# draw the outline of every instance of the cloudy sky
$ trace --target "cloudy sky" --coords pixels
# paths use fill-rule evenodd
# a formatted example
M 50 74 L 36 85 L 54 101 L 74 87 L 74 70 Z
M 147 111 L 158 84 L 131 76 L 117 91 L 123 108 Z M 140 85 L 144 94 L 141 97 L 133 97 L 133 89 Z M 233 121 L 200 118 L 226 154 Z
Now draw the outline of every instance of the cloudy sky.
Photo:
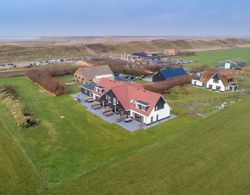
M 209 36 L 220 36 L 224 35 L 231 36 L 243 36 L 250 35 L 250 0 L 0 0 L 0 37 L 23 36 L 106 36 L 120 35 L 131 36 L 186 36 L 190 35 Z

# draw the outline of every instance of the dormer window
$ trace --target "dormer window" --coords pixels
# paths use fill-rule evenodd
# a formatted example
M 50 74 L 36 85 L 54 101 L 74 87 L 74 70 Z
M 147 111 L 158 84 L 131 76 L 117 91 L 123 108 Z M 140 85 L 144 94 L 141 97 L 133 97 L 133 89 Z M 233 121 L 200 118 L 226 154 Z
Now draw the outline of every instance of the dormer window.
M 136 108 L 141 110 L 146 111 L 150 105 L 146 102 L 142 101 L 138 100 L 140 101 L 135 101 Z
M 99 93 L 103 93 L 104 92 L 104 88 L 100 86 L 96 86 L 96 91 Z

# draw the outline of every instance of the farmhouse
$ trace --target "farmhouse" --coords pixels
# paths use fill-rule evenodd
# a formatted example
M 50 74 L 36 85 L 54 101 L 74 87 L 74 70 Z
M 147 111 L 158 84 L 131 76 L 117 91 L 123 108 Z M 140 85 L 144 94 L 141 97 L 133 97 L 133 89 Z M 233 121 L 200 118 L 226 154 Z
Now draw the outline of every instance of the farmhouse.
M 110 108 L 113 112 L 118 114 L 122 116 L 126 115 L 138 121 L 147 125 L 164 119 L 170 117 L 170 108 L 165 99 L 161 95 L 144 89 L 142 85 L 138 84 L 130 83 L 126 83 L 112 80 L 112 79 L 103 78 L 97 83 L 92 92 L 93 98 L 100 103 L 102 107 L 106 107 Z
M 102 78 L 109 78 L 114 79 L 114 77 L 113 73 L 109 67 L 108 65 L 104 65 L 100 66 L 84 67 L 79 67 L 75 73 L 74 76 L 75 81 L 82 83 L 86 83 L 96 82 Z
M 187 75 L 186 71 L 182 68 L 178 68 L 176 69 L 162 69 L 158 71 L 158 72 L 153 75 L 153 82 L 163 81 L 166 80 L 178 77 L 186 76 Z
M 246 61 L 238 59 L 239 60 L 228 60 L 222 61 L 218 63 L 218 67 L 225 69 L 241 69 L 241 68 L 246 66 L 247 65 Z
M 214 90 L 223 92 L 226 91 L 234 91 L 238 90 L 238 84 L 235 78 L 231 75 L 225 74 L 225 73 L 209 71 L 206 71 L 202 73 L 197 73 L 196 77 L 193 79 L 192 80 L 192 84 L 198 86 L 203 87 Z

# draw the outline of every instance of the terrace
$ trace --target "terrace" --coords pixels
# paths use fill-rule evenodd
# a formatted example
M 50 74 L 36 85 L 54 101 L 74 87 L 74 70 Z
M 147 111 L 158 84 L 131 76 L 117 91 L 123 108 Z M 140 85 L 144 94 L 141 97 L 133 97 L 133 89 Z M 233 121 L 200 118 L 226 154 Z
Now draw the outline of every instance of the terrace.
M 161 123 L 163 123 L 173 119 L 177 117 L 176 116 L 172 114 L 171 115 L 170 117 L 157 122 L 149 125 L 146 125 L 142 123 L 135 120 L 129 121 L 131 122 L 126 122 L 123 120 L 118 121 L 118 115 L 115 114 L 110 116 L 105 116 L 103 113 L 103 109 L 94 109 L 91 107 L 91 103 L 84 101 L 89 97 L 81 93 L 78 93 L 71 96 L 75 99 L 79 99 L 80 100 L 79 103 L 89 110 L 89 111 L 95 115 L 111 124 L 115 124 L 120 126 L 125 129 L 131 132 L 133 132 L 142 129 L 147 129 L 155 126 Z

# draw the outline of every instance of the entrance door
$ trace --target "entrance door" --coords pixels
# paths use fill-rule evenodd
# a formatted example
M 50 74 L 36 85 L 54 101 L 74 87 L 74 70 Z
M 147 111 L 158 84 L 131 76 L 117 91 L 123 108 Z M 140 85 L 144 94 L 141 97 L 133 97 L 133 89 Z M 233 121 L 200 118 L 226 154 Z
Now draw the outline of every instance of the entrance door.
M 153 123 L 153 115 L 151 118 L 151 123 Z
M 160 120 L 159 119 L 159 115 L 156 115 L 156 121 Z

